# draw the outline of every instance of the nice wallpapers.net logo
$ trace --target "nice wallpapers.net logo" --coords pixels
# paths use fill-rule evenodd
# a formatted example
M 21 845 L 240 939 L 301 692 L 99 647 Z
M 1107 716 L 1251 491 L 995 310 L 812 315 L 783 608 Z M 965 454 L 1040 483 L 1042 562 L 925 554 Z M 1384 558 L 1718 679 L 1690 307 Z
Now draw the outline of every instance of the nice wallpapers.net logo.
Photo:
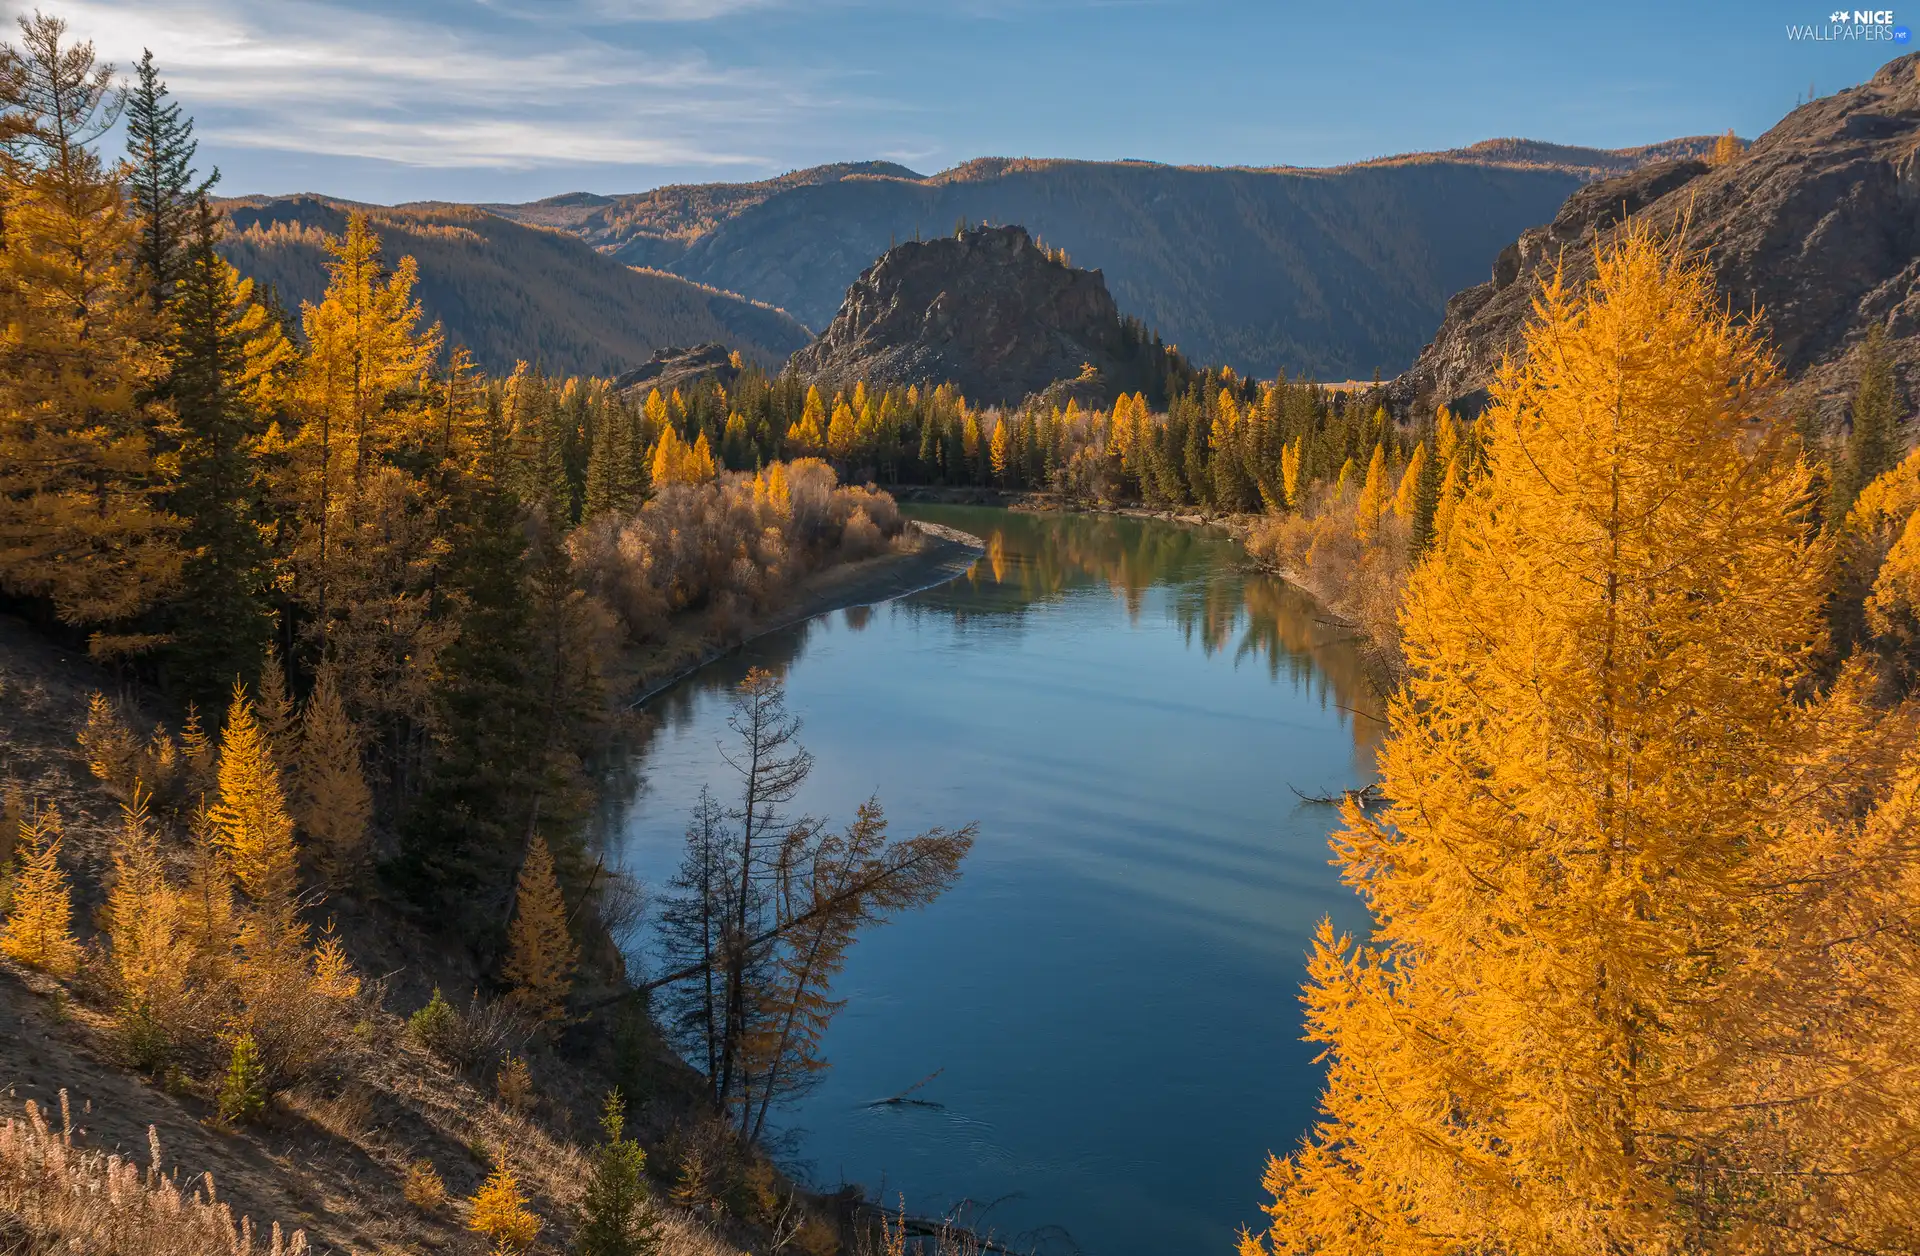
M 1908 26 L 1895 24 L 1893 11 L 1889 9 L 1875 10 L 1837 10 L 1830 14 L 1825 23 L 1789 24 L 1786 29 L 1789 40 L 1815 42 L 1887 42 L 1903 45 L 1910 43 L 1911 35 Z

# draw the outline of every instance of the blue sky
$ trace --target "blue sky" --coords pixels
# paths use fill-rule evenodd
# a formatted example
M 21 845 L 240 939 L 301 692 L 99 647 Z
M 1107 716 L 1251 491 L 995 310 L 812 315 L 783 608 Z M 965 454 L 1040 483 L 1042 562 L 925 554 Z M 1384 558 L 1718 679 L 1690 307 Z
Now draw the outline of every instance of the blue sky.
M 204 157 L 222 168 L 224 193 L 313 191 L 384 203 L 411 199 L 524 200 L 570 190 L 632 191 L 670 182 L 752 179 L 830 160 L 889 158 L 929 173 L 978 155 L 1148 159 L 1193 164 L 1321 165 L 1515 135 L 1612 148 L 1731 127 L 1750 137 L 1778 121 L 1812 85 L 1822 94 L 1861 81 L 1904 47 L 1887 42 L 1807 43 L 1787 39 L 1787 24 L 1826 23 L 1835 0 L 1718 0 L 1706 3 L 1297 3 L 1287 0 L 298 0 L 46 0 L 122 68 L 150 46 L 175 94 L 197 118 Z

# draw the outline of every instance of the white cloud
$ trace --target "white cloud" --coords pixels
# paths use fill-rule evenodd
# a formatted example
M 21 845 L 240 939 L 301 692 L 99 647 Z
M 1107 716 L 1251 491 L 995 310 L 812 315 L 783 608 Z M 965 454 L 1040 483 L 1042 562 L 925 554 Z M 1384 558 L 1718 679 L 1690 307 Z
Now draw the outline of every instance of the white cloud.
M 232 146 L 331 156 L 372 158 L 425 167 L 529 168 L 578 164 L 766 166 L 773 160 L 750 151 L 761 129 L 845 105 L 794 75 L 715 65 L 696 49 L 646 55 L 555 19 L 556 6 L 542 9 L 540 21 L 432 22 L 391 12 L 369 13 L 334 4 L 252 0 L 145 0 L 136 6 L 105 0 L 63 0 L 61 11 L 77 37 L 92 39 L 100 56 L 125 68 L 151 47 L 171 90 L 196 117 L 197 132 L 211 147 Z M 687 17 L 762 4 L 768 0 L 653 0 L 638 9 Z

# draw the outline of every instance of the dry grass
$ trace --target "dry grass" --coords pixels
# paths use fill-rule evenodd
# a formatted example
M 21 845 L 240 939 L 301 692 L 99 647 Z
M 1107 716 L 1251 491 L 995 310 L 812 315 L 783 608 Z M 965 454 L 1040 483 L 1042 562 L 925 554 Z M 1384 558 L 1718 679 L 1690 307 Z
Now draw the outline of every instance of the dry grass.
M 308 1249 L 303 1230 L 285 1234 L 276 1220 L 262 1245 L 249 1218 L 236 1219 L 228 1206 L 217 1199 L 211 1174 L 201 1176 L 198 1187 L 186 1187 L 163 1171 L 158 1132 L 149 1126 L 149 1162 L 144 1170 L 127 1158 L 76 1146 L 66 1092 L 61 1091 L 62 1123 L 56 1132 L 36 1105 L 29 1101 L 23 1116 L 0 1123 L 0 1251 L 12 1256 L 59 1252 L 85 1256 L 254 1256 L 304 1256 Z

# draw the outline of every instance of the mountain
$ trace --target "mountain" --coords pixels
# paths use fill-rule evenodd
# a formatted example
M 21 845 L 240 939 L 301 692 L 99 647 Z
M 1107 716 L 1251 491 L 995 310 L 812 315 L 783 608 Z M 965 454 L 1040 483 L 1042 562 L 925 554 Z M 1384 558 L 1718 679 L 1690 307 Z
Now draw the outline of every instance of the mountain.
M 981 158 L 932 177 L 880 162 L 814 168 L 760 183 L 681 186 L 624 196 L 571 195 L 529 204 L 486 207 L 516 221 L 568 229 L 615 258 L 662 269 L 780 306 L 816 328 L 833 318 L 852 279 L 895 242 L 951 233 L 957 223 L 1021 224 L 1050 247 L 1064 247 L 1077 264 L 1100 268 L 1118 305 L 1143 318 L 1193 358 L 1259 374 L 1285 370 L 1328 380 L 1392 373 L 1410 362 L 1442 316 L 1447 295 L 1479 279 L 1501 247 L 1526 227 L 1544 223 L 1582 183 L 1675 151 L 1703 151 L 1712 140 L 1696 138 L 1638 150 L 1597 150 L 1502 139 L 1444 153 L 1406 155 L 1332 169 L 1174 167 L 1155 163 Z
M 1077 382 L 1086 399 L 1109 403 L 1117 391 L 1158 390 L 1167 354 L 1120 315 L 1100 273 L 1075 267 L 1037 247 L 1023 227 L 977 227 L 953 236 L 895 245 L 853 282 L 839 313 L 818 340 L 793 356 L 790 369 L 831 389 L 849 387 L 856 381 L 893 385 L 954 383 L 974 403 L 1016 402 L 1062 381 Z
M 1803 105 L 1752 144 L 1735 162 L 1716 168 L 1694 159 L 1658 163 L 1579 190 L 1547 225 L 1523 232 L 1498 255 L 1489 280 L 1455 294 L 1431 343 L 1389 389 L 1398 407 L 1409 410 L 1440 403 L 1477 410 L 1502 356 L 1516 350 L 1540 280 L 1560 261 L 1576 286 L 1591 276 L 1595 245 L 1608 239 L 1628 214 L 1638 214 L 1662 232 L 1679 232 L 1711 264 L 1721 295 L 1735 311 L 1758 310 L 1765 319 L 1783 372 L 1829 421 L 1838 416 L 1855 382 L 1854 349 L 1875 322 L 1887 329 L 1898 372 L 1911 381 L 1920 362 L 1920 53 L 1884 65 L 1870 82 Z
M 525 225 L 477 209 L 459 205 L 363 206 L 311 196 L 222 200 L 232 227 L 220 250 L 242 273 L 274 286 L 289 308 L 321 298 L 327 282 L 324 236 L 343 233 L 350 211 L 366 212 L 390 263 L 411 254 L 419 264 L 417 295 L 429 319 L 441 321 L 451 342 L 465 345 L 488 372 L 506 373 L 522 358 L 557 374 L 615 375 L 669 346 L 721 340 L 764 366 L 775 366 L 812 338 L 809 330 L 783 311 L 670 274 L 633 268 L 597 251 L 571 233 Z

